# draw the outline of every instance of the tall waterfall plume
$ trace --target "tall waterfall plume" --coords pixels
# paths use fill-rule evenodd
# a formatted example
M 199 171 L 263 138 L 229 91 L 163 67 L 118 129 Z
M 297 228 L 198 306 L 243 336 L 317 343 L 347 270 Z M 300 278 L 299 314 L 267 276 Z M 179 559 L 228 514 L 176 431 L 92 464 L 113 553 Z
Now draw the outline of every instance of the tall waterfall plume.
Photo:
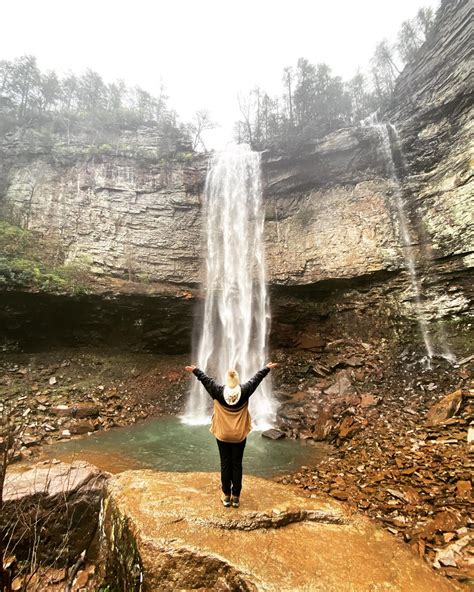
M 270 321 L 269 298 L 267 290 L 263 239 L 264 217 L 259 153 L 253 152 L 245 145 L 237 145 L 214 155 L 210 161 L 205 190 L 204 216 L 207 241 L 205 300 L 196 364 L 222 385 L 227 368 L 237 368 L 242 384 L 262 367 L 267 360 L 267 341 Z M 276 404 L 271 393 L 271 383 L 268 376 L 250 400 L 250 409 L 254 427 L 264 429 L 274 422 Z M 192 387 L 183 420 L 189 423 L 205 423 L 210 419 L 211 399 L 197 380 Z

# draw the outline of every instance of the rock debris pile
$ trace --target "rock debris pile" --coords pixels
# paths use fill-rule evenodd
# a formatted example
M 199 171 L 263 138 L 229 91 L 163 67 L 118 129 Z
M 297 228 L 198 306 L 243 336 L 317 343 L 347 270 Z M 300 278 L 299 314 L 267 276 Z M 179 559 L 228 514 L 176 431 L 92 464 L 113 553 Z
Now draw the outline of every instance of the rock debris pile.
M 323 492 L 346 503 L 382 523 L 389 532 L 407 542 L 417 554 L 424 557 L 436 570 L 468 586 L 474 579 L 474 523 L 472 518 L 474 451 L 474 391 L 470 386 L 472 357 L 461 360 L 457 367 L 450 368 L 441 361 L 431 370 L 421 370 L 407 364 L 407 353 L 399 369 L 374 363 L 376 356 L 367 349 L 366 355 L 356 359 L 355 355 L 334 357 L 331 362 L 302 365 L 301 370 L 305 375 L 326 374 L 315 385 L 309 386 L 306 377 L 302 384 L 302 391 L 296 392 L 280 411 L 280 425 L 291 435 L 296 435 L 301 426 L 300 437 L 330 440 L 336 444 L 335 451 L 316 468 L 303 467 L 299 473 L 279 478 L 283 483 L 294 483 L 311 495 Z
M 9 415 L 11 423 L 19 427 L 11 460 L 19 460 L 31 457 L 45 444 L 133 423 L 150 417 L 180 411 L 187 385 L 182 368 L 181 358 L 168 356 L 165 360 L 156 356 L 128 354 L 120 359 L 112 354 L 58 352 L 46 354 L 11 354 L 4 357 L 0 363 L 0 415 Z

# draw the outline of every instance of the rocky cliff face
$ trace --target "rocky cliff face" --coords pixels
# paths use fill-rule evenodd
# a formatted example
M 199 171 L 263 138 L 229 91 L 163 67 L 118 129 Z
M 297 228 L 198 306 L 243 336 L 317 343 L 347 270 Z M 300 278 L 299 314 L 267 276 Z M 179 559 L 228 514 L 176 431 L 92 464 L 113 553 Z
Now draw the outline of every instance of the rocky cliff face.
M 263 158 L 267 212 L 267 248 L 270 282 L 282 286 L 300 286 L 293 296 L 306 292 L 313 300 L 313 311 L 305 319 L 329 328 L 336 323 L 325 301 L 330 300 L 339 324 L 357 325 L 357 317 L 368 313 L 377 316 L 374 331 L 386 315 L 415 319 L 417 310 L 407 251 L 413 262 L 424 316 L 431 324 L 430 329 L 441 340 L 446 328 L 462 352 L 470 348 L 459 336 L 459 326 L 455 329 L 448 327 L 467 316 L 473 298 L 471 278 L 473 259 L 474 233 L 472 224 L 473 194 L 470 161 L 472 138 L 472 88 L 469 82 L 469 56 L 470 4 L 466 0 L 442 3 L 433 36 L 420 50 L 416 60 L 406 68 L 398 80 L 394 97 L 386 112 L 378 114 L 379 126 L 389 121 L 394 125 L 385 129 L 390 143 L 388 156 L 380 130 L 374 124 L 339 131 L 289 154 L 267 153 Z M 400 207 L 406 224 L 409 241 L 403 240 Z M 299 301 L 292 306 L 293 311 L 304 309 L 308 302 Z M 401 204 L 395 199 L 398 190 Z
M 473 116 L 472 67 L 470 59 L 471 45 L 470 40 L 472 17 L 472 4 L 467 0 L 444 1 L 441 6 L 433 34 L 420 50 L 416 60 L 407 66 L 398 79 L 392 102 L 385 116 L 395 123 L 400 135 L 399 151 L 407 163 L 406 204 L 419 246 L 419 261 L 428 297 L 439 300 L 441 311 L 447 314 L 467 312 L 473 296 L 470 276 L 474 260 L 474 232 L 473 221 L 474 195 L 472 165 Z
M 169 285 L 192 291 L 201 281 L 202 255 L 200 205 L 207 164 L 206 156 L 195 156 L 175 146 L 165 146 L 151 127 L 132 132 L 122 131 L 111 144 L 87 144 L 84 138 L 60 136 L 44 137 L 27 130 L 3 139 L 0 144 L 0 187 L 4 216 L 57 242 L 66 262 L 82 262 L 103 279 L 102 287 L 116 295 L 166 291 L 170 311 L 175 300 Z M 373 127 L 352 127 L 332 134 L 289 153 L 266 152 L 262 156 L 266 218 L 266 243 L 269 280 L 273 288 L 275 329 L 291 319 L 298 331 L 314 322 L 327 331 L 339 324 L 340 330 L 350 332 L 361 315 L 370 314 L 379 320 L 363 330 L 383 334 L 403 319 L 415 319 L 414 291 L 407 269 L 406 245 L 402 239 L 400 217 L 394 197 L 397 191 L 378 131 Z M 401 74 L 391 106 L 380 118 L 392 121 L 401 136 L 390 134 L 391 149 L 400 180 L 409 233 L 428 319 L 466 315 L 471 297 L 468 276 L 472 263 L 472 179 L 469 167 L 471 96 L 468 81 L 469 2 L 462 0 L 442 4 L 433 37 L 419 51 L 418 59 Z M 152 319 L 172 335 L 176 325 L 160 313 Z M 179 329 L 190 331 L 191 308 L 179 318 L 185 318 Z M 120 285 L 112 280 L 115 276 L 123 279 Z
M 196 284 L 199 279 L 200 241 L 200 194 L 204 178 L 206 162 L 187 153 L 163 154 L 153 145 L 160 141 L 148 130 L 139 130 L 133 140 L 125 136 L 115 146 L 89 146 L 81 144 L 79 137 L 72 145 L 60 135 L 49 148 L 31 136 L 6 138 L 1 145 L 2 159 L 11 161 L 4 183 L 4 202 L 7 215 L 22 226 L 58 240 L 65 253 L 65 261 L 85 260 L 94 273 L 179 284 Z
M 396 271 L 403 267 L 403 257 L 400 251 L 399 230 L 390 207 L 391 184 L 384 176 L 385 165 L 382 154 L 377 148 L 377 134 L 369 128 L 343 129 L 316 143 L 300 148 L 297 154 L 265 154 L 263 161 L 267 214 L 266 236 L 270 278 L 271 283 L 282 285 L 304 285 L 344 278 L 358 278 L 384 271 Z

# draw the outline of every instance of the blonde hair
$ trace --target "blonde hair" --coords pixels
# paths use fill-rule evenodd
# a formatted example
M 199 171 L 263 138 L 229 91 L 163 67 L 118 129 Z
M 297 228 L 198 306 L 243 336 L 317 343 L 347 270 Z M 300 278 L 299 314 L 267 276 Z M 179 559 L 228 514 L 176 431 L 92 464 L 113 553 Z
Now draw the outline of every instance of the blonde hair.
M 233 388 L 237 386 L 239 383 L 239 377 L 238 373 L 235 369 L 231 368 L 233 369 L 228 369 L 226 375 L 226 384 L 229 388 Z

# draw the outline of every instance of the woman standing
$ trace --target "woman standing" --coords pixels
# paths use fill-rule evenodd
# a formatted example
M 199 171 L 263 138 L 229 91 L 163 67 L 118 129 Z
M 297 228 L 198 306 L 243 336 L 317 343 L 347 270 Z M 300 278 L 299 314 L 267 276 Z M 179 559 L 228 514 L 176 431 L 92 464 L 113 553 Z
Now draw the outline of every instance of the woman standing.
M 270 362 L 247 382 L 240 386 L 238 372 L 234 369 L 229 369 L 226 374 L 226 385 L 220 385 L 195 366 L 186 366 L 186 370 L 193 373 L 203 385 L 214 401 L 214 410 L 212 418 L 210 431 L 215 435 L 219 449 L 221 469 L 221 480 L 223 496 L 222 500 L 224 507 L 239 507 L 239 501 L 242 485 L 242 460 L 247 436 L 251 429 L 251 419 L 248 407 L 249 398 L 255 391 L 260 383 L 265 377 L 277 364 Z

